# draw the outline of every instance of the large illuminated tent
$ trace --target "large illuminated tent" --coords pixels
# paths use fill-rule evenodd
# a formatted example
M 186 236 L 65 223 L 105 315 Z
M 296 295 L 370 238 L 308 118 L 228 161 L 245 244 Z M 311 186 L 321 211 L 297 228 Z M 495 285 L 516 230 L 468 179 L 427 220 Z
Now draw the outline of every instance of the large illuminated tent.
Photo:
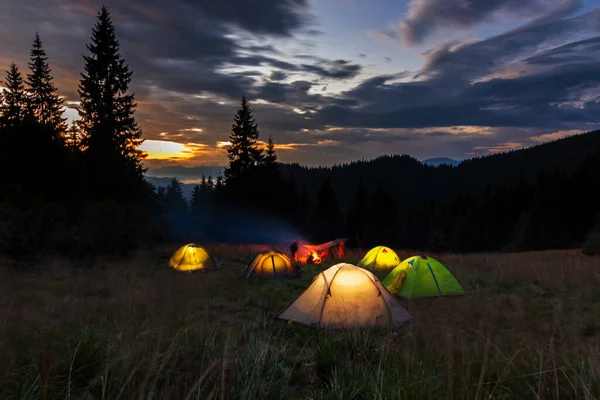
M 286 254 L 271 250 L 258 254 L 251 263 L 247 266 L 246 273 L 246 279 L 254 275 L 271 278 L 295 278 L 300 277 L 300 273 Z
M 410 257 L 392 270 L 382 283 L 389 291 L 407 299 L 426 297 L 464 294 L 464 290 L 450 271 L 441 263 L 433 258 L 422 255 Z
M 179 271 L 216 270 L 221 268 L 221 267 L 217 259 L 211 256 L 203 246 L 195 244 L 186 244 L 178 249 L 169 260 L 169 266 Z
M 398 265 L 401 261 L 398 255 L 391 249 L 385 246 L 378 246 L 371 249 L 357 264 L 357 266 L 364 268 L 376 274 L 382 273 L 386 273 Z
M 339 263 L 320 273 L 314 279 L 311 284 L 278 318 L 296 321 L 304 324 L 332 328 L 350 328 L 380 326 L 400 326 L 411 318 L 410 314 L 400 306 L 398 300 L 385 289 L 381 283 L 371 272 L 348 263 Z

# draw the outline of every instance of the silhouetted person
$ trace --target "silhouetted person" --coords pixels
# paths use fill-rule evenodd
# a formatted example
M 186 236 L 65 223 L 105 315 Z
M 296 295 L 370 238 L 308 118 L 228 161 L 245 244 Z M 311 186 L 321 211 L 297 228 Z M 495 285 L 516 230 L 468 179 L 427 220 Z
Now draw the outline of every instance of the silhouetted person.
M 294 240 L 290 245 L 289 249 L 290 249 L 291 256 L 293 261 L 296 261 L 296 257 L 298 249 L 298 244 L 296 240 Z

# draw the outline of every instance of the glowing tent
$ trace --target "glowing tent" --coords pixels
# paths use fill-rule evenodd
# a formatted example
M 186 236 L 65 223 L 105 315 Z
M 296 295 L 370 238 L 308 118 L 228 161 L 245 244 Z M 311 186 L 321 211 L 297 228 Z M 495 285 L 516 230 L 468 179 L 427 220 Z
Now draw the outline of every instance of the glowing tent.
M 385 246 L 378 246 L 371 249 L 357 264 L 358 266 L 374 272 L 375 274 L 382 273 L 386 273 L 398 265 L 401 261 L 398 255 L 391 249 Z
M 186 244 L 178 249 L 169 260 L 169 266 L 177 270 L 182 271 L 209 270 L 216 270 L 221 268 L 221 267 L 217 259 L 211 256 L 203 246 L 195 244 Z
M 271 278 L 296 278 L 300 277 L 300 273 L 286 254 L 271 250 L 258 254 L 251 263 L 247 266 L 246 273 L 246 279 L 253 275 Z
M 411 257 L 403 262 L 391 271 L 389 275 L 384 279 L 382 283 L 389 291 L 407 299 L 425 297 L 464 294 L 464 290 L 449 270 L 442 264 L 433 258 L 422 255 Z
M 411 318 L 410 314 L 400 306 L 397 299 L 386 290 L 381 283 L 371 272 L 348 263 L 339 263 L 318 274 L 310 285 L 278 318 L 296 321 L 304 324 L 332 328 L 351 328 L 375 326 L 400 326 Z
M 317 245 L 306 244 L 302 244 L 299 246 L 295 261 L 304 264 L 319 264 L 331 260 L 339 260 L 344 259 L 346 254 L 345 249 L 347 239 L 343 238 L 344 239 L 338 239 Z

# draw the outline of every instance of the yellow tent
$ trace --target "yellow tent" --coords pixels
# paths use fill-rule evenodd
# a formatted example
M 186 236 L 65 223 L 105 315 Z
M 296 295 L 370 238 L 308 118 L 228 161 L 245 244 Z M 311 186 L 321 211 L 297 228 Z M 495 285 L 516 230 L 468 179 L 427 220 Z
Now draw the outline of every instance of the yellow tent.
M 271 250 L 258 254 L 251 263 L 247 266 L 246 273 L 246 279 L 255 274 L 263 277 L 276 278 L 293 278 L 300 277 L 300 274 L 288 256 L 279 252 Z
M 378 246 L 373 248 L 359 261 L 357 265 L 373 272 L 376 274 L 383 273 L 387 273 L 401 262 L 399 257 L 391 248 L 384 246 Z
M 379 280 L 370 272 L 351 264 L 341 263 L 333 266 L 317 275 L 306 291 L 300 295 L 278 318 L 296 321 L 304 324 L 335 328 L 343 327 L 348 328 L 375 326 L 400 326 L 411 318 L 410 314 L 400 306 L 398 300 L 385 289 Z
M 213 270 L 220 269 L 220 265 L 217 259 L 211 256 L 203 246 L 195 244 L 186 244 L 178 249 L 169 260 L 169 266 L 175 269 L 182 271 L 209 270 Z

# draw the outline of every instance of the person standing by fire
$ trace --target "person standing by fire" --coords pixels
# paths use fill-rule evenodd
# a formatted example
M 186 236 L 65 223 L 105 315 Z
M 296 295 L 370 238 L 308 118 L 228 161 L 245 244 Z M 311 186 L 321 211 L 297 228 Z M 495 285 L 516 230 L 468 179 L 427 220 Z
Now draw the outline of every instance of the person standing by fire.
M 295 262 L 297 261 L 296 257 L 298 249 L 298 245 L 297 240 L 294 240 L 290 245 L 290 251 L 292 260 Z

